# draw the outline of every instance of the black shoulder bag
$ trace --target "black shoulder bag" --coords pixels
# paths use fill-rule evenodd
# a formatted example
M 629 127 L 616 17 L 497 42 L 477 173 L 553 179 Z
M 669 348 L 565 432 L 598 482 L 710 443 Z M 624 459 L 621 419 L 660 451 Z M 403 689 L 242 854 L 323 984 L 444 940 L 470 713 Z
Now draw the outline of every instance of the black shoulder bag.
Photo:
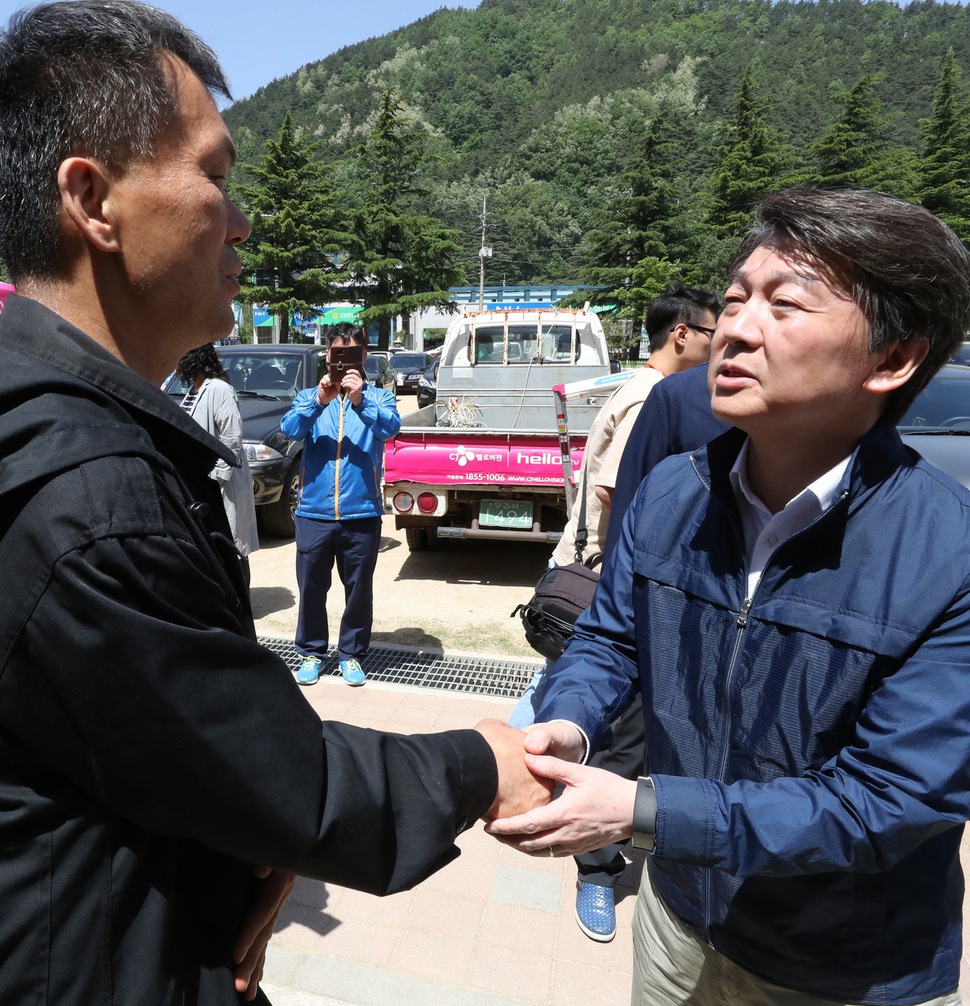
M 510 615 L 521 615 L 527 641 L 538 653 L 554 661 L 561 654 L 566 641 L 573 633 L 575 620 L 591 603 L 600 574 L 599 567 L 602 561 L 602 552 L 596 552 L 584 561 L 583 555 L 588 539 L 588 530 L 586 526 L 586 472 L 584 471 L 575 547 L 575 562 L 550 568 L 538 579 L 533 597 L 525 604 L 518 605 Z

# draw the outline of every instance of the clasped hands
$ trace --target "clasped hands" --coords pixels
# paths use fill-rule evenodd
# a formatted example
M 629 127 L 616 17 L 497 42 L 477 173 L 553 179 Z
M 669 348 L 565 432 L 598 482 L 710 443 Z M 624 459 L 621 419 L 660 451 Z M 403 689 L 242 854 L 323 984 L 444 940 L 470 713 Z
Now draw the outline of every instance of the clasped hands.
M 602 769 L 578 764 L 585 752 L 585 739 L 575 725 L 562 721 L 534 724 L 526 733 L 495 720 L 484 720 L 476 727 L 491 745 L 498 761 L 499 781 L 498 795 L 486 815 L 486 831 L 503 843 L 535 856 L 568 856 L 581 854 L 631 837 L 637 784 Z M 561 792 L 553 799 L 556 786 L 561 784 Z

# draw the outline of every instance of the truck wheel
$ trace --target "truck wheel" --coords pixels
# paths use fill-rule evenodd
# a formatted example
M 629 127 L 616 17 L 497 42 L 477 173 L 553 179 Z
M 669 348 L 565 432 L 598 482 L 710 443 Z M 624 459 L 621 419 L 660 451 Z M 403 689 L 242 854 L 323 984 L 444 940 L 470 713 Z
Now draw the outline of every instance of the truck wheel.
M 287 472 L 284 484 L 284 489 L 278 501 L 257 508 L 262 528 L 268 535 L 281 538 L 293 538 L 295 534 L 294 514 L 298 492 L 301 455 L 297 455 L 293 460 Z
M 406 540 L 408 547 L 411 552 L 422 551 L 428 549 L 428 533 L 427 529 L 418 527 L 406 527 Z

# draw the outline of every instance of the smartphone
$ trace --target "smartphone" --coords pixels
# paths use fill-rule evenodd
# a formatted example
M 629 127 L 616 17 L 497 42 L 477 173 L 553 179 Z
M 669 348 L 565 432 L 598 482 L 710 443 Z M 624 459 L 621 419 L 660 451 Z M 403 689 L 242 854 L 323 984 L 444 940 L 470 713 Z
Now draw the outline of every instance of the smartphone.
M 329 351 L 328 371 L 331 381 L 340 384 L 348 370 L 356 370 L 362 373 L 363 365 L 363 347 L 358 345 L 350 345 L 348 346 L 332 346 Z

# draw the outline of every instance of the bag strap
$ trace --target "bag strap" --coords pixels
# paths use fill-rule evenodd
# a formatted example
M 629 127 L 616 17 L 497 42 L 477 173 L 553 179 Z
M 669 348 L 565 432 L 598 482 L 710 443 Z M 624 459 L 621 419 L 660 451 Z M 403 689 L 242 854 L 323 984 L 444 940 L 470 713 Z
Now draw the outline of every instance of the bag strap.
M 588 470 L 584 451 L 584 460 L 581 484 L 581 498 L 577 520 L 577 528 L 575 538 L 575 561 L 583 563 L 583 554 L 588 542 L 588 530 L 586 526 L 586 518 L 587 498 L 586 494 Z

